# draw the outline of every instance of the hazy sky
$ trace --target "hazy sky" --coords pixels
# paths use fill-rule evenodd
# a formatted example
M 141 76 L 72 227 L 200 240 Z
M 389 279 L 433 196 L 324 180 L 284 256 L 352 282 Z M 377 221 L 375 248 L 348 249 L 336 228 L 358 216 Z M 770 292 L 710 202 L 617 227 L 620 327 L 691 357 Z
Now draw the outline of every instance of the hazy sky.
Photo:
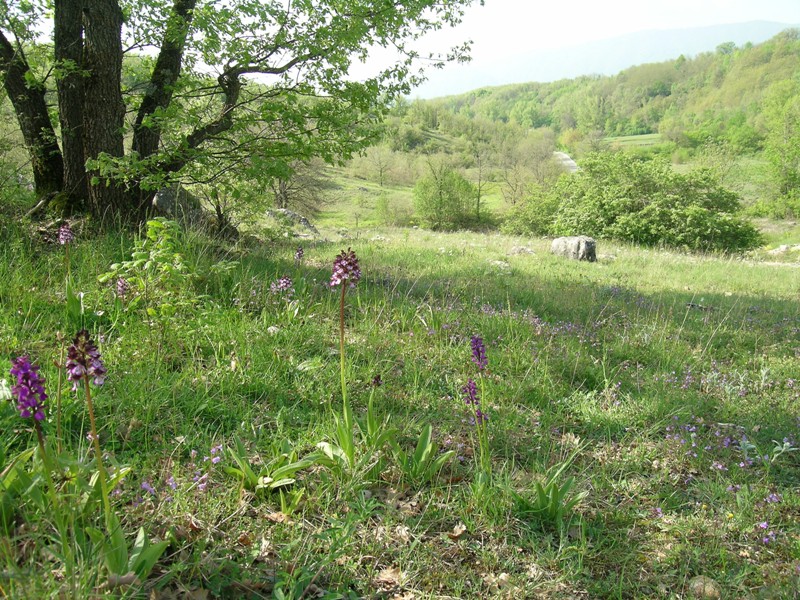
M 473 41 L 473 65 L 480 68 L 509 56 L 538 50 L 574 46 L 590 41 L 604 39 L 643 30 L 685 28 L 760 20 L 800 25 L 800 0 L 514 0 L 486 0 L 484 6 L 476 5 L 469 8 L 462 24 L 454 29 L 437 32 L 430 37 L 431 48 L 442 50 L 468 38 Z M 450 66 L 446 69 L 469 69 L 469 67 Z M 424 87 L 419 90 L 421 96 L 427 95 Z M 436 77 L 437 72 L 430 72 L 431 77 Z

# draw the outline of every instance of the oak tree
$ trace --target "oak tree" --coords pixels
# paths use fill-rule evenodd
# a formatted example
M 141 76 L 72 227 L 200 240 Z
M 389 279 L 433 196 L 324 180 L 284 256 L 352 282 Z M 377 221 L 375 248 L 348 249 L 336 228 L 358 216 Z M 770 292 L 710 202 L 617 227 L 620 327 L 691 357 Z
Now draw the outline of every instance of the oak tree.
M 167 182 L 179 179 L 197 164 L 208 179 L 233 168 L 250 168 L 265 176 L 286 171 L 286 164 L 318 157 L 332 163 L 367 145 L 387 106 L 422 80 L 424 67 L 466 58 L 468 42 L 442 55 L 422 56 L 414 44 L 428 32 L 459 23 L 466 6 L 478 0 L 235 0 L 23 0 L 0 0 L 0 78 L 13 106 L 30 156 L 37 196 L 46 197 L 60 194 L 67 208 L 138 221 L 147 214 L 154 191 Z M 360 80 L 349 74 L 353 65 L 367 60 L 373 48 L 390 48 L 397 57 Z M 136 63 L 136 77 L 124 73 L 127 64 Z M 48 111 L 54 88 L 57 114 Z M 44 44 L 50 51 L 33 53 Z

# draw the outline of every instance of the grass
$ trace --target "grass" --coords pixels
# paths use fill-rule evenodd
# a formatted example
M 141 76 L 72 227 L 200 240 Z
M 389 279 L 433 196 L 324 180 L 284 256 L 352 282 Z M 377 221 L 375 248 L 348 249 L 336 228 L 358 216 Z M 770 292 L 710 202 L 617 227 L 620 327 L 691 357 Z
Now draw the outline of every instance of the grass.
M 604 140 L 613 146 L 618 146 L 624 148 L 646 147 L 660 144 L 663 140 L 662 134 L 644 134 L 642 135 L 636 135 L 609 137 L 604 138 Z
M 110 377 L 94 398 L 104 453 L 132 469 L 112 501 L 130 538 L 139 526 L 171 544 L 142 586 L 109 588 L 101 565 L 83 563 L 77 596 L 168 597 L 190 594 L 235 598 L 568 598 L 686 598 L 692 577 L 712 577 L 724 597 L 792 597 L 800 582 L 800 459 L 795 451 L 800 435 L 800 273 L 792 266 L 601 244 L 597 264 L 571 262 L 548 255 L 548 241 L 469 233 L 442 234 L 403 228 L 360 226 L 358 238 L 308 244 L 302 262 L 293 261 L 296 244 L 226 248 L 201 236 L 189 236 L 176 247 L 189 266 L 145 299 L 150 308 L 169 302 L 172 309 L 148 315 L 144 305 L 121 304 L 96 277 L 130 256 L 133 241 L 129 236 L 82 233 L 71 251 L 72 273 L 86 310 L 77 323 L 64 311 L 64 250 L 34 235 L 28 225 L 6 218 L 0 226 L 0 341 L 3 369 L 20 353 L 32 355 L 53 387 L 59 330 L 68 335 L 81 323 L 99 338 Z M 363 468 L 342 472 L 319 464 L 303 469 L 284 494 L 249 491 L 229 471 L 234 438 L 242 440 L 251 465 L 265 465 L 291 445 L 299 458 L 312 456 L 319 442 L 332 440 L 341 398 L 338 343 L 339 294 L 326 287 L 334 254 L 350 244 L 359 256 L 364 279 L 346 297 L 346 380 L 354 414 L 363 420 L 369 397 L 409 454 L 428 423 L 441 450 L 454 450 L 457 457 L 429 482 L 405 480 L 389 446 L 372 450 L 356 441 Z M 49 516 L 25 495 L 18 498 L 0 549 L 2 593 L 10 597 L 52 597 L 65 590 L 60 562 L 48 549 Z M 469 342 L 477 334 L 486 343 L 489 368 L 482 381 L 491 472 L 480 466 L 477 433 L 460 390 L 476 374 Z M 564 464 L 563 478 L 575 478 L 569 497 L 585 496 L 569 514 L 551 521 L 530 511 L 535 485 Z M 87 419 L 81 399 L 65 395 L 63 444 L 77 456 L 88 456 Z M 0 449 L 9 457 L 35 442 L 8 402 L 0 410 Z M 270 283 L 287 274 L 295 282 L 293 295 L 270 294 Z

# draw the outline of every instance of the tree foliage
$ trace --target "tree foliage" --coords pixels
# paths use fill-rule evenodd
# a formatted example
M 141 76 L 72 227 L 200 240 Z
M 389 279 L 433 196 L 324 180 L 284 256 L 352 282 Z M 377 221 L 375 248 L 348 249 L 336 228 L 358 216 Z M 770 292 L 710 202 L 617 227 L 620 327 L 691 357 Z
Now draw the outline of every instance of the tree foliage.
M 474 186 L 462 175 L 446 164 L 436 164 L 432 162 L 429 165 L 429 173 L 418 181 L 413 192 L 415 210 L 428 226 L 436 230 L 453 230 L 465 225 L 469 219 L 469 212 L 473 205 L 476 192 Z
M 469 0 L 442 3 L 435 0 L 235 0 L 222 4 L 208 0 L 55 0 L 52 11 L 48 0 L 31 0 L 20 4 L 0 2 L 0 74 L 15 109 L 32 161 L 38 194 L 62 193 L 73 210 L 85 204 L 97 215 L 145 215 L 154 190 L 168 181 L 195 176 L 210 181 L 231 169 L 246 169 L 266 177 L 285 171 L 289 163 L 318 157 L 330 162 L 339 161 L 368 144 L 389 103 L 410 90 L 422 77 L 414 42 L 431 30 L 458 23 Z M 396 48 L 398 59 L 359 81 L 348 75 L 353 65 L 366 60 L 372 46 Z M 53 127 L 44 97 L 54 88 L 57 92 L 58 126 Z M 48 53 L 31 52 L 42 30 L 51 35 Z M 469 46 L 463 45 L 433 61 L 463 58 Z M 123 75 L 123 65 L 133 62 L 138 71 Z

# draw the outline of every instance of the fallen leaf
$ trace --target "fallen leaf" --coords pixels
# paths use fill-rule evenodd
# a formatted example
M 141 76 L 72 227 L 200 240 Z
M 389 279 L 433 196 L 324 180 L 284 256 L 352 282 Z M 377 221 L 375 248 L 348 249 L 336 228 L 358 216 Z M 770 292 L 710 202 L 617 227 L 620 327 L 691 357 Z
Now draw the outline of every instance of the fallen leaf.
M 379 587 L 390 588 L 402 585 L 405 576 L 402 572 L 399 567 L 389 567 L 391 568 L 386 568 L 379 572 L 377 576 L 373 580 L 373 584 Z
M 248 547 L 252 545 L 253 541 L 250 532 L 242 532 L 237 539 L 237 541 L 240 545 Z
M 466 533 L 467 529 L 463 523 L 460 522 L 456 525 L 455 525 L 452 531 L 447 533 L 448 537 L 452 540 L 457 540 L 461 538 Z
M 411 538 L 410 528 L 404 525 L 398 525 L 395 529 L 395 534 L 399 540 L 405 543 L 409 543 Z
M 493 574 L 485 574 L 483 578 L 488 587 L 490 592 L 496 592 L 507 586 L 510 582 L 510 575 L 507 573 L 502 573 L 496 576 Z
M 266 515 L 266 519 L 274 523 L 280 523 L 291 524 L 293 522 L 289 516 L 284 513 L 280 512 L 274 512 Z

